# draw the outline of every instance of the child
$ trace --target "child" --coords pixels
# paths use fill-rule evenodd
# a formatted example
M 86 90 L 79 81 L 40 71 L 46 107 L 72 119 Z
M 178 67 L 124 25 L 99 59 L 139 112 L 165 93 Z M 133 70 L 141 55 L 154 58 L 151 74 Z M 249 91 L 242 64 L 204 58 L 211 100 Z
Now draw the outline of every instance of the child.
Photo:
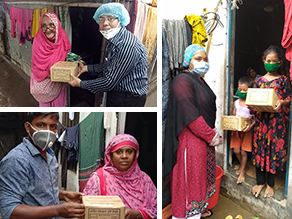
M 237 184 L 244 182 L 245 178 L 245 171 L 247 160 L 247 152 L 252 152 L 252 139 L 253 131 L 249 131 L 254 127 L 255 122 L 253 118 L 253 122 L 247 125 L 247 127 L 242 131 L 233 131 L 231 137 L 231 147 L 236 155 L 240 163 L 240 166 L 236 173 L 238 175 Z M 233 114 L 240 117 L 254 117 L 250 113 L 250 111 L 245 104 L 247 91 L 248 89 L 253 87 L 253 79 L 245 76 L 240 78 L 238 82 L 238 88 L 237 93 L 239 97 L 234 103 L 234 107 Z
M 277 72 L 284 60 L 284 55 L 281 49 L 276 46 L 271 46 L 263 53 L 263 61 L 267 73 L 263 76 L 255 80 L 256 88 L 273 88 L 279 97 L 279 101 L 276 102 L 275 113 L 261 112 L 255 112 L 255 128 L 253 148 L 253 162 L 256 167 L 256 171 L 257 185 L 253 186 L 252 193 L 257 198 L 267 182 L 267 186 L 263 197 L 270 197 L 274 195 L 274 178 L 277 170 L 284 171 L 286 164 L 286 155 L 287 151 L 286 138 L 286 123 L 289 119 L 290 104 L 291 98 L 290 91 L 288 87 L 288 77 L 281 75 Z

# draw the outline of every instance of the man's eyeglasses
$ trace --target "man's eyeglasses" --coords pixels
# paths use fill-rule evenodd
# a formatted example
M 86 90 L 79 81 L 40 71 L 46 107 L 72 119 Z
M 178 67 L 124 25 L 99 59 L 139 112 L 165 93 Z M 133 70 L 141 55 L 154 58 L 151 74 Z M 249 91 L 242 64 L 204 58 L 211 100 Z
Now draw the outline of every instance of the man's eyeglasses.
M 100 17 L 99 19 L 99 23 L 104 23 L 105 21 L 106 20 L 110 22 L 110 23 L 117 19 L 116 17 L 105 17 L 107 18 Z
M 51 30 L 55 30 L 55 25 L 53 24 L 51 24 L 48 26 L 44 24 L 43 24 L 41 28 L 42 28 L 42 29 L 44 33 L 47 29 Z

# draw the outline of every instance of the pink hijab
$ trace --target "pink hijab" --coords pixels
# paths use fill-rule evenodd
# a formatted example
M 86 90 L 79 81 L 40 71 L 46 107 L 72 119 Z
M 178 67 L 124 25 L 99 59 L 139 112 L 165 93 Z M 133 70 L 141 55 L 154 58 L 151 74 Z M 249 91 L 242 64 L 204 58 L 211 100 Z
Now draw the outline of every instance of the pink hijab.
M 145 219 L 148 219 L 157 217 L 157 190 L 151 179 L 147 174 L 140 170 L 137 160 L 139 153 L 139 145 L 137 141 L 133 136 L 126 134 L 119 134 L 110 141 L 106 149 L 104 157 L 105 161 L 105 166 L 92 174 L 85 187 L 83 192 L 87 195 L 118 195 L 122 200 L 126 207 L 139 210 Z M 111 153 L 124 146 L 130 146 L 135 149 L 136 153 L 135 161 L 129 169 L 125 171 L 119 171 L 113 164 L 111 160 Z M 105 187 L 104 189 L 100 187 Z
M 32 53 L 32 63 L 31 65 L 33 77 L 39 82 L 45 79 L 50 73 L 50 67 L 54 64 L 59 61 L 64 61 L 67 55 L 71 48 L 70 42 L 65 31 L 61 28 L 61 24 L 56 14 L 52 12 L 46 12 L 41 16 L 40 23 L 40 28 L 35 38 L 34 39 Z M 45 35 L 41 28 L 42 24 L 43 17 L 44 15 L 48 16 L 52 21 L 56 27 L 56 31 L 55 42 L 51 42 Z

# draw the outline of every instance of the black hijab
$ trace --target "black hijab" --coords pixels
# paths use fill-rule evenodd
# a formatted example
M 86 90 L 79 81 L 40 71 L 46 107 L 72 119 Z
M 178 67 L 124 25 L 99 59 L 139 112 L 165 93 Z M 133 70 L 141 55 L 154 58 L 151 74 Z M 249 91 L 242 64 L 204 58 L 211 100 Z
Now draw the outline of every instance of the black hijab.
M 192 73 L 184 71 L 176 76 L 173 81 L 170 89 L 168 106 L 167 109 L 167 116 L 165 136 L 165 143 L 163 149 L 163 178 L 169 174 L 173 168 L 176 163 L 177 159 L 177 150 L 179 143 L 178 137 L 180 133 L 184 128 L 187 125 L 199 117 L 202 116 L 206 122 L 211 128 L 215 128 L 216 110 L 216 96 L 204 80 L 201 77 L 201 80 Z

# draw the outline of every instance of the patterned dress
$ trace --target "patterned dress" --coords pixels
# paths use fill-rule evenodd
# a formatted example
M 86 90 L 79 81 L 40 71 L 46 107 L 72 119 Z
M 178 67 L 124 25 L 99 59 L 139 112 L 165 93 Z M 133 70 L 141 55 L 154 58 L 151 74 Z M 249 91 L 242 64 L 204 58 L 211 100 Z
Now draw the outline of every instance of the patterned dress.
M 253 149 L 253 164 L 262 171 L 265 169 L 268 172 L 275 174 L 277 169 L 284 172 L 286 166 L 287 140 L 286 131 L 287 133 L 287 122 L 289 118 L 290 107 L 282 106 L 278 113 L 258 112 L 255 113 L 256 118 L 254 138 Z M 288 78 L 283 75 L 275 80 L 269 81 L 263 77 L 260 77 L 255 80 L 256 88 L 273 88 L 279 97 L 280 100 L 287 100 L 291 101 L 291 96 L 290 91 L 288 87 Z

